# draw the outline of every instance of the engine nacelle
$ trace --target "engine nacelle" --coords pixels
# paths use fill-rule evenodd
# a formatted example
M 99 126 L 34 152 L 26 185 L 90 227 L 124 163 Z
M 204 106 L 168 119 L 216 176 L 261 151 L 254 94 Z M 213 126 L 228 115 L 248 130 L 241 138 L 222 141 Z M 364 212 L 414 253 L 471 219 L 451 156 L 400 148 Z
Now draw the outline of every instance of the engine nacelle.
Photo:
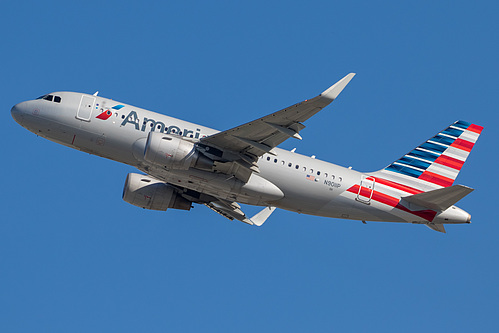
M 192 202 L 179 195 L 172 186 L 146 175 L 142 175 L 133 173 L 129 173 L 127 176 L 123 192 L 123 200 L 133 205 L 146 209 L 166 211 L 169 208 L 185 210 L 190 210 Z
M 213 165 L 213 161 L 203 155 L 195 148 L 195 144 L 180 137 L 174 135 L 166 134 L 159 132 L 150 132 L 146 144 L 144 154 L 144 158 L 146 161 L 155 165 L 160 165 L 169 169 L 186 170 L 192 167 L 205 170 L 211 170 Z

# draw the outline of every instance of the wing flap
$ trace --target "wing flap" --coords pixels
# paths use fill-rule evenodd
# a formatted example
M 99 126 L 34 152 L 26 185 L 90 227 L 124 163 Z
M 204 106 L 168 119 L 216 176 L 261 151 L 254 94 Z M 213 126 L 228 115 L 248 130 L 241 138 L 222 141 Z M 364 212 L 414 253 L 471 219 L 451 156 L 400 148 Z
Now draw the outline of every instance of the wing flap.
M 206 203 L 204 205 L 221 215 L 232 221 L 235 219 L 248 224 L 252 225 L 254 224 L 242 211 L 237 203 L 228 203 L 221 201 L 217 201 Z

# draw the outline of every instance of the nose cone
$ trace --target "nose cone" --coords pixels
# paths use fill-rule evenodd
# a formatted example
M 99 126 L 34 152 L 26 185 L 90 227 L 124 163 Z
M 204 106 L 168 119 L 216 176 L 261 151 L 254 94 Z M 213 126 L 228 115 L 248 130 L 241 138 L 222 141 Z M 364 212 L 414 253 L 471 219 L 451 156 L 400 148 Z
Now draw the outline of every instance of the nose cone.
M 21 125 L 22 125 L 23 118 L 23 114 L 21 110 L 20 104 L 18 104 L 11 108 L 11 114 L 14 120 Z

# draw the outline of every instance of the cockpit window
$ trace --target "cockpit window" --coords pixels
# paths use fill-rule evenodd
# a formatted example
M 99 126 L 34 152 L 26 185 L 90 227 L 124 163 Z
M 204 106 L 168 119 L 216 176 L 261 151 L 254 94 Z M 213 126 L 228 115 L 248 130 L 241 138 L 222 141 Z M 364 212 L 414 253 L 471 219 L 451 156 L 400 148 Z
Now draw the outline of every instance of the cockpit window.
M 43 99 L 48 101 L 52 101 L 58 103 L 62 102 L 61 101 L 61 97 L 60 96 L 48 95 L 44 95 L 39 97 L 38 96 L 37 100 L 39 99 Z

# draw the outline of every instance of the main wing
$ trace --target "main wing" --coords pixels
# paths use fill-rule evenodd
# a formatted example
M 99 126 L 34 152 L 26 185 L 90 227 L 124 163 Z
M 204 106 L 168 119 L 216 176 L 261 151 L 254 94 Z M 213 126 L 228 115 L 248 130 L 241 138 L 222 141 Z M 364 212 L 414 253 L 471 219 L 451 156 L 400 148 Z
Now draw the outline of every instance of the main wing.
M 273 153 L 272 149 L 291 137 L 301 139 L 299 132 L 305 127 L 302 123 L 331 103 L 341 92 L 355 75 L 355 73 L 350 73 L 319 95 L 309 100 L 304 101 L 258 119 L 236 127 L 201 139 L 198 145 L 202 152 L 216 160 L 216 171 L 231 174 L 244 181 L 248 179 L 251 172 L 258 172 L 256 161 L 258 157 L 266 153 Z

